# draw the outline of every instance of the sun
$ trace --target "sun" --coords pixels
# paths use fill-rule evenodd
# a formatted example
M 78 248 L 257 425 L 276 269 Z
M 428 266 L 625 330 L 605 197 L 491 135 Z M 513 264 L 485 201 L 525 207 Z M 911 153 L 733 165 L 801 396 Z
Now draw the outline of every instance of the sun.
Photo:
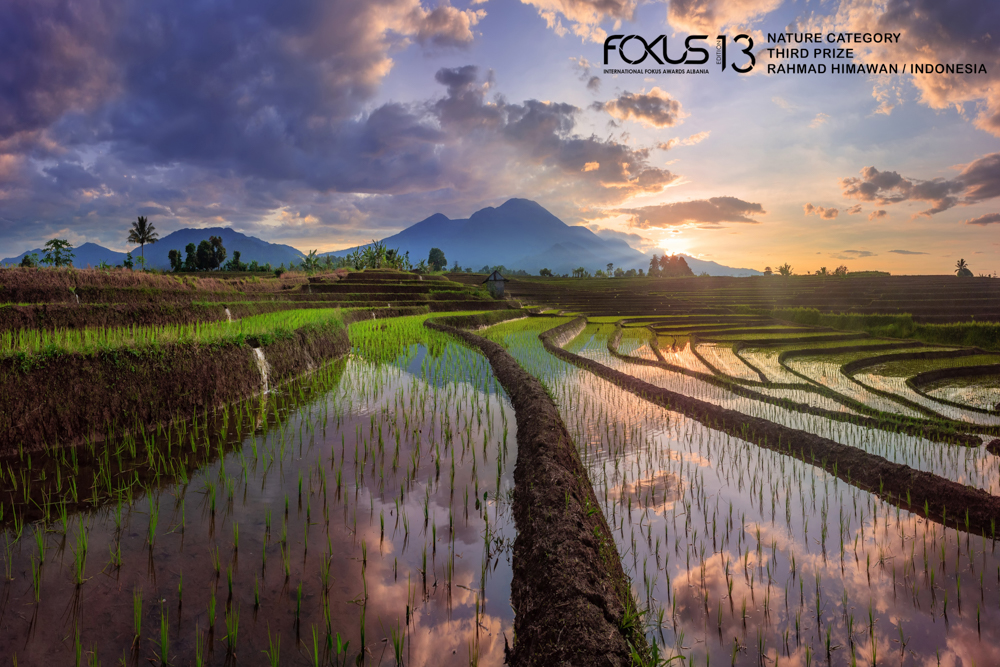
M 671 233 L 658 241 L 658 248 L 668 254 L 676 254 L 681 253 L 690 254 L 690 249 L 692 245 L 692 239 L 685 237 L 678 233 Z

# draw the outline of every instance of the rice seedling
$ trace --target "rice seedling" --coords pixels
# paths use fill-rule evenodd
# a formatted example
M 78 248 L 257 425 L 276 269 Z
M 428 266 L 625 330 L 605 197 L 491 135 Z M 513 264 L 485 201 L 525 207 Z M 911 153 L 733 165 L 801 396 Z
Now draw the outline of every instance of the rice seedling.
M 234 656 L 238 639 L 239 621 L 239 605 L 232 605 L 227 609 L 225 618 L 226 628 L 226 641 L 228 648 L 230 654 Z
M 170 664 L 170 626 L 167 620 L 167 610 L 161 603 L 160 608 L 160 665 L 166 665 Z

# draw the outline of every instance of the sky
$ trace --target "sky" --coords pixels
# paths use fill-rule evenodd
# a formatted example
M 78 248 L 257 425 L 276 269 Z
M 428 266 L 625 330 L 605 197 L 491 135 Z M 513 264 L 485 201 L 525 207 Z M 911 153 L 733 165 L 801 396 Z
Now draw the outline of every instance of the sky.
M 55 237 L 124 250 L 130 222 L 145 214 L 162 235 L 184 227 L 226 226 L 267 240 L 327 252 L 388 236 L 439 211 L 455 219 L 515 197 L 533 199 L 567 222 L 623 238 L 641 251 L 680 252 L 732 266 L 760 268 L 789 263 L 797 274 L 838 267 L 908 274 L 948 274 L 962 257 L 976 275 L 1000 271 L 1000 3 L 975 0 L 802 1 L 776 0 L 451 0 L 169 0 L 4 0 L 0 10 L 0 256 L 13 256 Z M 678 59 L 690 34 L 710 36 L 691 44 L 709 50 L 708 64 L 626 64 L 644 52 L 639 40 L 604 54 L 609 35 L 666 36 L 668 55 Z M 755 63 L 745 75 L 716 65 L 716 36 L 727 36 L 727 64 L 748 64 L 733 39 L 741 33 L 753 38 Z M 833 64 L 905 65 L 900 73 L 833 74 Z M 970 64 L 972 73 L 910 73 L 908 64 Z M 892 34 L 892 43 L 826 43 L 827 35 Z M 769 44 L 769 33 L 819 34 L 822 44 Z M 790 64 L 826 66 L 827 73 L 767 71 Z M 830 58 L 812 53 L 814 47 L 854 49 L 850 57 Z M 807 47 L 806 57 L 778 58 L 775 47 Z M 605 73 L 605 69 L 643 69 L 641 73 Z

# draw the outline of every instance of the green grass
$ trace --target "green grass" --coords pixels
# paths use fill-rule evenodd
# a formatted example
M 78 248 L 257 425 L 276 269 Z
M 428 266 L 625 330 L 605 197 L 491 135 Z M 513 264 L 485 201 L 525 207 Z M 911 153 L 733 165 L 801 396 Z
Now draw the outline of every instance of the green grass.
M 888 315 L 840 313 L 824 313 L 812 308 L 789 308 L 770 311 L 770 315 L 776 318 L 804 324 L 832 327 L 838 329 L 868 332 L 873 335 L 897 338 L 910 338 L 933 344 L 963 346 L 974 346 L 989 350 L 1000 350 L 1000 323 L 990 322 L 965 322 L 942 324 L 923 324 L 915 322 L 910 314 Z
M 31 355 L 69 353 L 91 354 L 111 350 L 152 348 L 168 344 L 211 344 L 228 343 L 243 344 L 248 338 L 255 338 L 265 343 L 270 339 L 286 338 L 295 330 L 307 325 L 318 324 L 344 324 L 341 309 L 301 309 L 251 316 L 232 322 L 223 321 L 206 323 L 53 330 L 19 330 L 0 333 L 0 358 L 18 354 Z
M 989 365 L 1000 364 L 1000 358 L 996 355 L 976 355 L 972 356 L 947 359 L 907 360 L 894 361 L 862 369 L 861 373 L 892 377 L 911 377 L 923 372 L 948 368 L 956 368 L 981 365 Z M 977 385 L 982 381 L 977 379 Z

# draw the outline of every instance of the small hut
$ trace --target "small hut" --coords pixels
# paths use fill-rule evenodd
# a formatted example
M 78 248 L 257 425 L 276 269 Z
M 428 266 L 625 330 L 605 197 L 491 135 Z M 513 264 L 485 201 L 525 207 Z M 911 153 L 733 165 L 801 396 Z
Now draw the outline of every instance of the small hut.
M 504 298 L 504 290 L 507 279 L 502 276 L 499 271 L 495 271 L 481 284 L 484 284 L 491 295 L 495 298 L 499 299 Z

